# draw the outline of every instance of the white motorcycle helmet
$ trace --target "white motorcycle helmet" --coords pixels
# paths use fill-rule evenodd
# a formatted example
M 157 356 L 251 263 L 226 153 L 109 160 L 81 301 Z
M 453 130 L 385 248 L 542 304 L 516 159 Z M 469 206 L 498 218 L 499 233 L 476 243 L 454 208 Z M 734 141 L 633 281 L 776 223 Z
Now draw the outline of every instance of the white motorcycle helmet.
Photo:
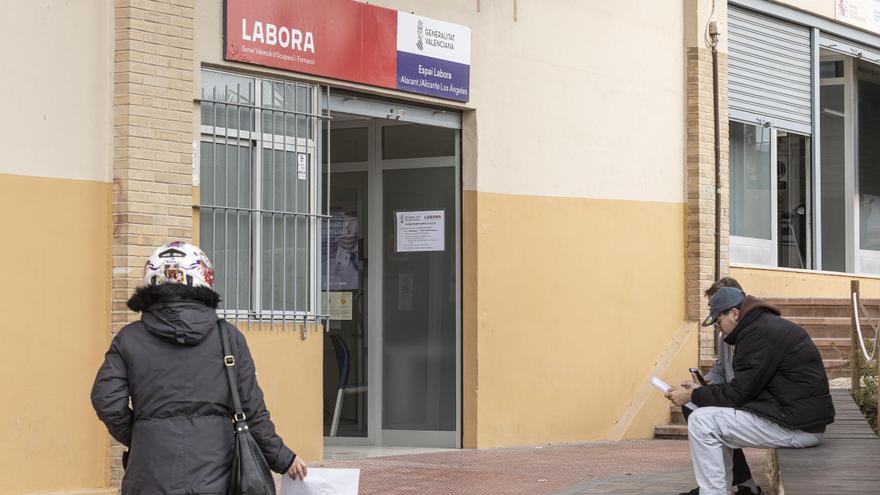
M 156 286 L 164 284 L 181 284 L 196 287 L 205 287 L 213 290 L 214 282 L 214 271 L 213 266 L 209 258 L 199 247 L 179 241 L 174 241 L 159 248 L 149 257 L 144 270 L 144 286 Z

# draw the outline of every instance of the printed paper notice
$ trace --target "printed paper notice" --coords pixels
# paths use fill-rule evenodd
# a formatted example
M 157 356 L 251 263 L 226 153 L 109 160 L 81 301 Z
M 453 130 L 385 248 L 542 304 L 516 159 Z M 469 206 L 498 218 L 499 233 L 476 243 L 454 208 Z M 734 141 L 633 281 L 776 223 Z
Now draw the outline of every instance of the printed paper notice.
M 352 320 L 352 306 L 353 292 L 331 292 L 322 294 L 322 300 L 327 313 L 331 320 L 344 320 L 348 321 Z
M 445 251 L 445 210 L 433 210 L 431 211 L 414 211 L 396 212 L 396 252 L 422 252 Z

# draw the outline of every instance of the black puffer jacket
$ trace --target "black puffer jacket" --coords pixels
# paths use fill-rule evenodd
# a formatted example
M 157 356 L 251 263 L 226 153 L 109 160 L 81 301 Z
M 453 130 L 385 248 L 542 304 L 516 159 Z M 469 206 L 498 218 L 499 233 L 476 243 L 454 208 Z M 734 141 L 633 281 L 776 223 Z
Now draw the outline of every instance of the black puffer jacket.
M 226 494 L 233 449 L 232 400 L 224 366 L 215 310 L 200 301 L 160 299 L 145 310 L 140 321 L 125 326 L 113 340 L 95 380 L 91 396 L 93 406 L 113 437 L 131 449 L 122 486 L 122 494 Z M 264 454 L 271 469 L 281 474 L 293 463 L 294 454 L 276 433 L 255 377 L 255 367 L 244 336 L 233 326 L 224 322 L 236 362 L 239 392 L 251 432 Z
M 833 422 L 835 413 L 829 391 L 828 380 L 820 354 L 809 335 L 799 326 L 779 316 L 779 309 L 747 295 L 741 307 L 740 322 L 724 341 L 735 346 L 733 364 L 735 374 L 733 380 L 725 384 L 704 386 L 694 391 L 692 401 L 699 406 L 732 407 L 752 412 L 788 428 L 819 432 L 824 431 L 824 426 Z

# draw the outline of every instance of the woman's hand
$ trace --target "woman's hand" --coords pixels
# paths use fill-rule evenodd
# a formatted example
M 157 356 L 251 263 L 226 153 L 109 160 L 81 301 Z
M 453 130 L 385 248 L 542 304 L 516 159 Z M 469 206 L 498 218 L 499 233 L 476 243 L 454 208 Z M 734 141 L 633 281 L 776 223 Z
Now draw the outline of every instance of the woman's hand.
M 307 476 L 307 464 L 298 456 L 296 456 L 293 463 L 288 470 L 288 474 L 291 478 L 296 479 L 298 478 L 302 480 Z

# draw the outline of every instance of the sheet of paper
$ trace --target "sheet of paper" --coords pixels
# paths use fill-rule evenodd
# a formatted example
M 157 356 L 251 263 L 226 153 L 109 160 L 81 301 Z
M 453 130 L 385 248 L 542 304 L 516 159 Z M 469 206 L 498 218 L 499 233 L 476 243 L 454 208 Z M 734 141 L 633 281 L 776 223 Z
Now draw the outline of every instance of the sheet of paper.
M 396 212 L 396 235 L 397 239 L 396 252 L 420 252 L 445 251 L 445 210 L 432 210 L 430 211 L 412 211 Z
M 347 321 L 352 320 L 352 308 L 353 292 L 330 292 L 328 293 L 322 293 L 322 304 L 331 320 L 343 320 Z
M 309 468 L 306 480 L 295 480 L 286 475 L 282 477 L 281 490 L 280 495 L 358 495 L 358 490 L 360 469 Z
M 649 379 L 650 384 L 665 394 L 672 387 L 665 382 L 661 379 L 653 375 L 650 380 Z M 696 410 L 698 407 L 691 402 L 687 402 L 684 406 L 692 410 Z

